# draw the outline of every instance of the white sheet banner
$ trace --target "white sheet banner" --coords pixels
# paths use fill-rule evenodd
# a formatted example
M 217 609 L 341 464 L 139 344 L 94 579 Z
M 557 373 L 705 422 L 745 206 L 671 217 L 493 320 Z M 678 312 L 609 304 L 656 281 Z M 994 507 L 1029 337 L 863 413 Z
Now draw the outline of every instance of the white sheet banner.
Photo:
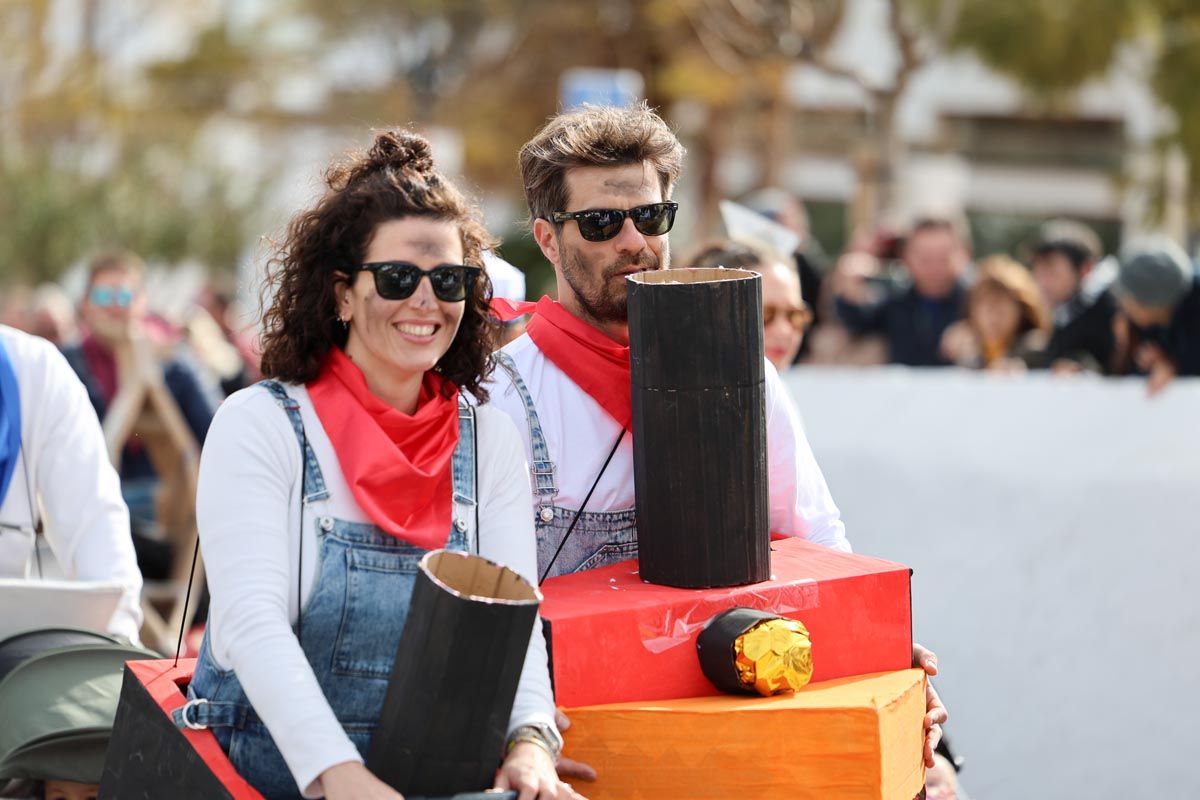
M 960 778 L 974 799 L 1007 797 L 1062 798 L 1200 797 L 1197 724 L 1200 716 L 1200 380 L 1179 381 L 1157 398 L 1147 398 L 1143 381 L 994 375 L 946 370 L 800 368 L 785 376 L 856 551 L 900 561 L 914 568 L 914 636 L 939 654 L 943 675 L 937 682 L 953 718 L 947 727 L 956 751 L 967 758 Z

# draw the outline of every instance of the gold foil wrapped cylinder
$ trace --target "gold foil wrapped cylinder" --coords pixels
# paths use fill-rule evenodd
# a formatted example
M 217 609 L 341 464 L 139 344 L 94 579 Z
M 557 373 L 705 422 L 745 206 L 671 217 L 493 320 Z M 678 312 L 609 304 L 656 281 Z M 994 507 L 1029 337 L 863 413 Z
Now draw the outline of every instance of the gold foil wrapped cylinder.
M 780 618 L 760 622 L 734 640 L 735 663 L 742 685 L 764 696 L 798 690 L 808 683 L 812 675 L 811 644 L 807 630 L 803 624 L 794 620 Z
M 801 622 L 758 610 L 746 608 L 734 608 L 720 614 L 709 621 L 697 640 L 698 654 L 703 672 L 718 689 L 731 693 L 771 695 L 799 690 L 810 681 L 813 670 L 811 643 L 807 629 Z

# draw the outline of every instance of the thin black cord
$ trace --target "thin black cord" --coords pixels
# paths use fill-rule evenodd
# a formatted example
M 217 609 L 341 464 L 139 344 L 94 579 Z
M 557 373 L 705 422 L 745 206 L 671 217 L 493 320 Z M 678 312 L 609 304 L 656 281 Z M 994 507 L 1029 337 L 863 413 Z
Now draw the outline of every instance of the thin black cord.
M 38 541 L 39 530 L 35 529 L 34 536 L 34 546 L 35 560 L 37 567 L 39 580 L 44 580 L 42 561 L 40 557 L 40 549 Z
M 570 524 L 554 555 L 547 566 L 539 581 L 539 585 L 545 581 L 563 548 L 573 531 L 579 519 L 613 457 L 627 429 L 623 427 L 601 469 Z
M 182 641 L 187 621 L 187 611 L 190 600 L 199 550 L 199 536 L 197 535 L 192 558 L 190 571 L 181 620 L 173 666 L 177 666 L 182 645 Z

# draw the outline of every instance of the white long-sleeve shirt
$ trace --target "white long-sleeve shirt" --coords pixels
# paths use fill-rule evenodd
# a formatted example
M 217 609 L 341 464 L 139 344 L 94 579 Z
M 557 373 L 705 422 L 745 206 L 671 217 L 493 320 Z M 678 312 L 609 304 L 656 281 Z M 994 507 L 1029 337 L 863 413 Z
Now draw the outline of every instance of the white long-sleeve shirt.
M 131 539 L 128 511 L 121 495 L 119 478 L 108 457 L 101 427 L 84 387 L 60 352 L 49 341 L 0 325 L 0 339 L 7 351 L 17 379 L 21 413 L 21 454 L 0 509 L 0 577 L 30 578 L 39 500 L 45 512 L 44 535 L 67 579 L 86 581 L 117 581 L 125 588 L 118 606 L 107 629 L 136 643 L 142 619 L 140 600 L 142 581 Z
M 335 452 L 304 386 L 287 386 L 287 392 L 298 402 L 308 441 L 321 468 L 330 498 L 301 507 L 303 462 L 298 441 L 287 415 L 264 388 L 255 386 L 235 393 L 218 409 L 201 453 L 197 516 L 211 595 L 208 632 L 213 656 L 220 667 L 233 669 L 258 716 L 262 719 L 306 797 L 320 797 L 319 773 L 339 763 L 362 760 L 325 698 L 291 628 L 311 590 L 319 551 L 315 521 L 326 516 L 353 522 L 369 522 L 345 480 Z M 528 473 L 517 432 L 505 416 L 484 406 L 476 412 L 480 555 L 512 568 L 536 585 L 536 555 Z M 554 710 L 544 638 L 537 629 L 531 638 L 510 721 L 510 729 L 526 724 L 553 725 Z M 298 598 L 296 568 L 302 534 L 305 548 Z M 475 515 L 456 508 L 455 515 L 473 527 Z
M 600 405 L 542 353 L 526 333 L 502 349 L 513 360 L 532 397 L 556 472 L 556 507 L 579 509 L 620 431 L 620 426 Z M 774 367 L 766 361 L 765 397 L 771 531 L 784 535 L 801 536 L 813 542 L 849 552 L 844 525 L 791 403 Z M 590 498 L 586 512 L 606 512 L 633 508 L 635 495 L 632 437 L 626 434 Z M 532 447 L 524 403 L 506 373 L 497 367 L 490 378 L 490 405 L 512 418 L 523 438 L 526 456 L 532 459 Z

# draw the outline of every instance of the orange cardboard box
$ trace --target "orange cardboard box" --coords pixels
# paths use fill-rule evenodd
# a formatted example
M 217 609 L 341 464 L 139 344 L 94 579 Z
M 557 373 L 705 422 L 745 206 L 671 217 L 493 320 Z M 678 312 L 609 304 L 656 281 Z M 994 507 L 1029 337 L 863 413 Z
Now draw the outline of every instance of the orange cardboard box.
M 744 800 L 788 798 L 798 800 L 913 800 L 924 784 L 922 721 L 925 713 L 925 676 L 921 670 L 909 669 L 811 684 L 795 694 L 767 698 L 723 696 L 580 707 L 566 710 L 572 724 L 566 735 L 566 754 L 595 766 L 599 781 L 579 786 L 591 800 L 642 798 L 686 798 L 690 800 Z

